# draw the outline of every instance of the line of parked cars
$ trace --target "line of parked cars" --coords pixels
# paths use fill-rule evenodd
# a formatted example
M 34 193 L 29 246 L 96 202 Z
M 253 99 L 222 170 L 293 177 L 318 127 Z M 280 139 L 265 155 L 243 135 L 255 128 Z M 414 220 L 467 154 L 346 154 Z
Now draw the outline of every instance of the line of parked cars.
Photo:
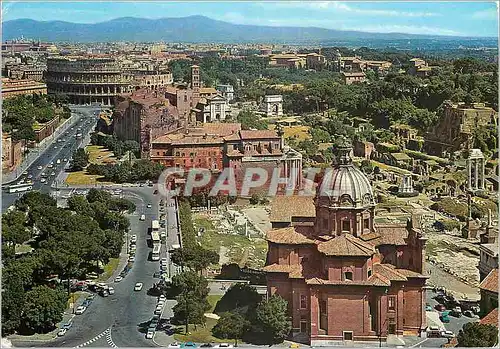
M 447 295 L 442 291 L 438 291 L 438 294 L 434 298 L 438 303 L 435 307 L 436 310 L 440 312 L 440 320 L 444 323 L 449 323 L 450 321 L 449 316 L 460 317 L 463 315 L 471 318 L 479 314 L 480 308 L 473 303 L 467 304 L 463 304 L 459 301 L 452 295 Z

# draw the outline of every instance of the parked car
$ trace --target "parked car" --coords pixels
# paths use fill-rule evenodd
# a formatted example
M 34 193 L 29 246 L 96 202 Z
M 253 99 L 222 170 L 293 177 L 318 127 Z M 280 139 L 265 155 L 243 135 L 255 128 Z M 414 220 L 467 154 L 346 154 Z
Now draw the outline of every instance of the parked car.
M 72 322 L 68 322 L 64 324 L 63 323 L 62 328 L 66 328 L 64 329 L 68 330 L 72 327 L 73 323 Z
M 219 344 L 214 346 L 214 348 L 233 348 L 233 345 L 226 343 L 221 343 Z
M 140 218 L 141 221 L 145 221 L 146 217 L 143 213 Z
M 429 304 L 427 304 L 426 307 L 426 311 L 433 311 L 433 309 L 431 305 Z
M 440 320 L 444 323 L 448 323 L 450 322 L 449 315 L 450 312 L 449 311 L 445 311 L 440 314 Z
M 162 301 L 166 301 L 166 296 L 162 294 L 162 295 L 159 296 L 158 300 L 160 301 L 164 300 Z
M 152 206 L 151 202 L 150 204 L 149 202 L 147 205 L 147 208 L 151 208 Z
M 93 300 L 95 298 L 95 294 L 89 294 L 91 295 L 87 296 L 86 300 Z
M 130 256 L 129 258 L 129 262 L 134 262 L 135 260 L 135 256 Z
M 59 336 L 60 337 L 65 335 L 67 331 L 67 329 L 63 328 L 62 328 L 58 331 L 57 336 Z
M 210 348 L 214 346 L 210 343 L 205 343 L 200 346 L 202 348 Z
M 114 283 L 115 281 L 116 283 L 122 281 L 123 279 L 123 277 L 122 276 L 118 276 L 114 279 Z
M 437 338 L 441 337 L 441 332 L 439 328 L 440 327 L 434 326 L 430 326 L 427 330 L 427 336 L 428 338 L 439 337 Z
M 462 316 L 462 312 L 460 307 L 454 307 L 451 311 L 450 313 L 451 315 L 456 317 L 460 317 Z
M 472 318 L 474 317 L 474 313 L 471 310 L 467 310 L 463 312 L 463 315 L 467 317 Z
M 131 243 L 136 243 L 137 241 L 137 234 L 136 236 L 135 234 L 131 236 L 131 241 L 130 239 Z
M 442 304 L 437 304 L 435 307 L 436 310 L 441 311 L 445 311 L 446 309 L 446 307 Z
M 184 348 L 197 348 L 197 347 L 196 343 L 192 342 L 189 342 L 185 343 L 181 346 Z
M 114 288 L 110 286 L 108 290 L 109 294 L 112 295 L 116 292 L 115 291 Z
M 75 312 L 76 315 L 80 315 L 84 313 L 86 309 L 86 307 L 82 306 L 78 306 Z
M 152 339 L 154 335 L 154 331 L 150 330 L 149 329 L 146 335 L 146 339 Z
M 455 334 L 451 331 L 442 331 L 441 333 L 441 337 L 446 338 L 454 338 L 455 336 Z
M 90 300 L 84 300 L 82 304 L 82 306 L 87 307 L 93 302 Z
M 175 342 L 174 342 L 170 344 L 169 343 L 168 348 L 181 348 L 181 345 L 179 343 Z

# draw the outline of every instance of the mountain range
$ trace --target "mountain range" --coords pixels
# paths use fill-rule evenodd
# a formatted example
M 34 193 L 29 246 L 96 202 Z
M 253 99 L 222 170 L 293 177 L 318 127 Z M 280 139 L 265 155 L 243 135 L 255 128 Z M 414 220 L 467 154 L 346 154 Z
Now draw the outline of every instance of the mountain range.
M 316 27 L 284 27 L 249 25 L 234 24 L 209 18 L 204 16 L 190 16 L 177 18 L 148 19 L 131 17 L 124 17 L 98 23 L 89 24 L 75 23 L 63 21 L 38 21 L 30 19 L 20 19 L 5 21 L 2 25 L 3 39 L 8 40 L 23 37 L 52 42 L 115 42 L 119 41 L 136 42 L 183 42 L 200 43 L 207 42 L 230 43 L 256 43 L 319 44 L 333 41 L 374 40 L 372 39 L 389 40 L 431 39 L 449 40 L 454 38 L 447 36 L 423 35 L 396 33 L 370 33 L 358 31 L 346 31 L 320 28 Z

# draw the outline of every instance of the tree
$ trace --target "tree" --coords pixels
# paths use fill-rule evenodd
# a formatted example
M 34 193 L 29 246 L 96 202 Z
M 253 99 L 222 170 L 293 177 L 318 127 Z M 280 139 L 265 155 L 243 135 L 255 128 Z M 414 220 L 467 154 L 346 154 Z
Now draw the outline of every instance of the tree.
M 78 148 L 73 154 L 71 162 L 71 167 L 73 171 L 80 171 L 88 165 L 89 159 L 89 154 L 82 148 Z
M 265 130 L 268 128 L 267 123 L 263 120 L 261 120 L 259 116 L 256 114 L 250 111 L 246 110 L 241 110 L 243 111 L 240 111 L 237 117 L 237 121 L 240 123 L 243 130 L 255 129 L 260 130 Z
M 258 306 L 256 310 L 256 321 L 255 326 L 260 329 L 264 336 L 268 340 L 273 344 L 281 343 L 288 335 L 292 327 L 290 319 L 287 313 L 287 301 L 279 296 L 274 294 L 268 301 L 262 301 Z
M 212 329 L 213 335 L 219 338 L 226 339 L 234 339 L 236 347 L 237 345 L 238 338 L 241 338 L 248 327 L 249 323 L 241 314 L 233 312 L 228 312 L 223 314 L 218 320 L 216 325 Z
M 193 271 L 185 271 L 180 274 L 173 276 L 169 292 L 170 296 L 175 297 L 183 293 L 187 293 L 188 292 L 198 299 L 203 299 L 207 297 L 209 292 L 208 285 L 208 281 L 203 277 L 199 275 Z
M 186 334 L 188 333 L 189 329 L 188 325 L 191 324 L 197 325 L 201 325 L 205 324 L 205 318 L 204 313 L 210 308 L 210 304 L 208 302 L 206 298 L 197 298 L 190 292 L 186 292 L 176 297 L 177 303 L 173 308 L 174 318 L 174 322 L 179 323 L 184 323 L 186 327 Z
M 241 313 L 246 313 L 250 310 L 255 309 L 258 305 L 262 298 L 255 288 L 255 287 L 250 285 L 241 283 L 237 283 L 232 285 L 225 293 L 222 297 L 217 303 L 214 312 L 218 314 L 234 311 Z
M 496 326 L 492 325 L 481 324 L 477 322 L 471 322 L 464 325 L 462 330 L 459 331 L 457 338 L 459 347 L 492 347 L 497 344 L 498 340 L 498 329 Z
M 22 196 L 22 197 L 15 202 L 16 209 L 26 212 L 28 209 L 32 209 L 37 206 L 48 206 L 57 207 L 57 201 L 48 194 L 42 193 L 38 191 L 30 191 Z
M 22 319 L 24 326 L 29 330 L 40 333 L 44 333 L 53 329 L 57 323 L 61 321 L 63 317 L 63 313 L 66 307 L 67 298 L 65 292 L 58 288 L 52 289 L 46 286 L 37 286 L 26 293 Z
M 171 258 L 172 262 L 178 265 L 186 266 L 194 270 L 199 272 L 205 269 L 212 264 L 217 264 L 219 261 L 219 255 L 217 252 L 207 249 L 206 249 L 196 244 L 192 247 L 188 248 L 181 248 L 174 250 L 171 254 Z
M 361 169 L 364 173 L 369 174 L 373 172 L 373 166 L 370 160 L 365 160 L 367 159 L 363 160 L 362 159 L 361 165 Z
M 69 198 L 67 202 L 68 208 L 72 211 L 77 212 L 77 213 L 89 216 L 93 216 L 94 212 L 90 204 L 85 197 L 85 196 L 78 195 L 74 195 Z

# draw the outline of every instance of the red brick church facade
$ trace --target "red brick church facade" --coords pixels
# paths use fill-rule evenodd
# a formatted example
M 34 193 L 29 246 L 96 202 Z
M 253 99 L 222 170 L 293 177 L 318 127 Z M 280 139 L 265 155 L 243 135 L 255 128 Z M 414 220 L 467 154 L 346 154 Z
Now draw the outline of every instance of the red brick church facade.
M 350 153 L 352 149 L 345 143 L 338 151 L 337 160 L 323 188 L 318 188 L 314 203 L 307 197 L 283 197 L 275 199 L 271 215 L 273 229 L 266 234 L 269 247 L 266 265 L 268 295 L 277 294 L 287 300 L 292 321 L 293 337 L 317 345 L 386 340 L 388 335 L 419 334 L 426 328 L 425 301 L 425 287 L 426 278 L 423 274 L 425 255 L 425 240 L 417 217 L 412 217 L 406 224 L 375 224 L 374 217 L 375 204 L 371 186 L 366 176 L 352 164 Z

